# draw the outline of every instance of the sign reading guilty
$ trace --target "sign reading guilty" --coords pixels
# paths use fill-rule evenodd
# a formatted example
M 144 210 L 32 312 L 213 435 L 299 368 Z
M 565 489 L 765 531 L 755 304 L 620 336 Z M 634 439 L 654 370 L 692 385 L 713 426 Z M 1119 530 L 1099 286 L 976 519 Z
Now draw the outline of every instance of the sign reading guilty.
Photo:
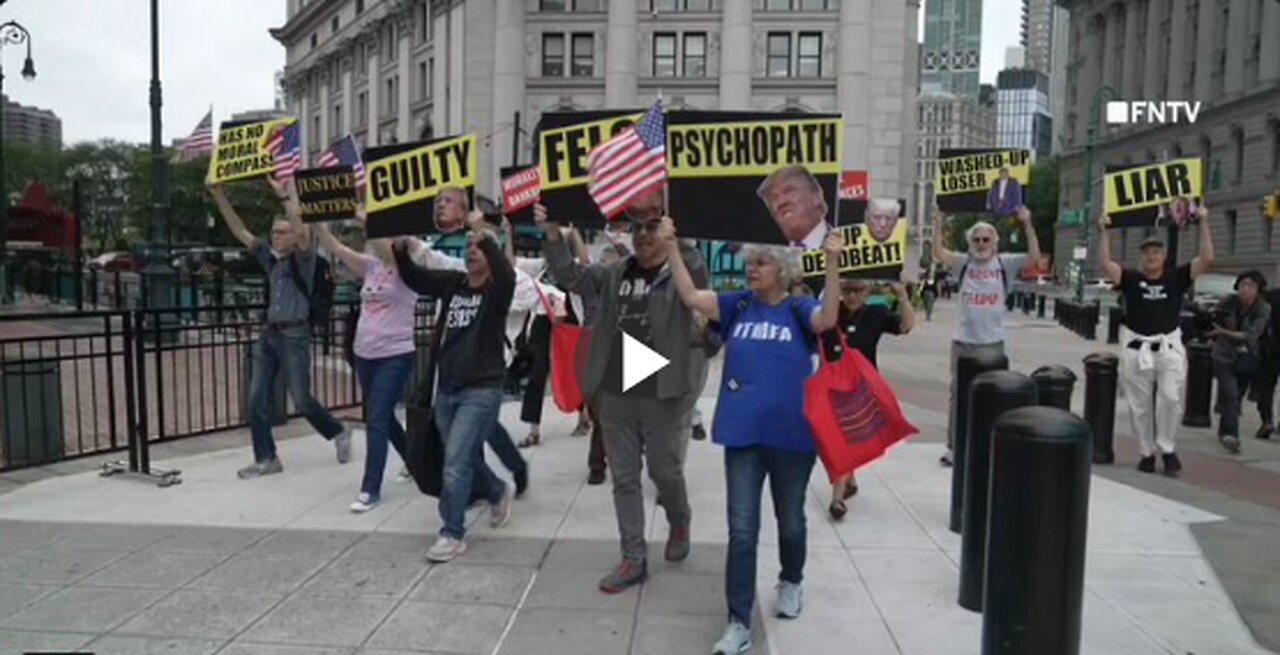
M 263 176 L 271 172 L 274 166 L 274 157 L 266 146 L 273 132 L 297 123 L 293 116 L 262 121 L 223 122 L 219 129 L 216 143 L 210 159 L 207 177 L 208 183 L 215 184 Z
M 307 223 L 332 221 L 349 219 L 355 216 L 357 202 L 355 177 L 351 166 L 336 166 L 324 168 L 299 170 L 295 176 L 303 222 Z
M 1023 203 L 1023 193 L 1030 180 L 1031 151 L 1027 150 L 1001 149 L 952 149 L 942 148 L 939 152 L 934 186 L 938 208 L 947 213 L 959 212 L 992 213 L 1001 216 L 1012 215 Z
M 787 114 L 740 112 L 677 111 L 668 113 L 667 146 L 668 206 L 682 236 L 705 239 L 788 244 L 817 249 L 835 220 L 843 129 L 843 119 L 834 115 L 809 115 L 802 118 Z
M 426 233 L 435 230 L 433 218 L 434 199 L 443 188 L 457 187 L 470 191 L 476 183 L 476 135 L 470 134 L 426 142 L 375 147 L 366 150 L 366 206 L 368 213 L 367 236 L 375 238 Z
M 587 191 L 588 177 L 587 158 L 591 150 L 638 121 L 643 114 L 633 111 L 598 111 L 594 112 L 545 112 L 537 127 L 541 203 L 545 205 L 552 220 L 579 225 L 600 225 L 606 220 Z M 527 220 L 533 220 L 529 211 Z M 523 219 L 525 212 L 518 215 Z
M 1200 159 L 1189 158 L 1107 172 L 1104 177 L 1104 209 L 1114 227 L 1149 226 L 1158 224 L 1162 218 L 1178 221 L 1185 218 L 1186 208 L 1197 203 L 1202 195 L 1202 168 Z

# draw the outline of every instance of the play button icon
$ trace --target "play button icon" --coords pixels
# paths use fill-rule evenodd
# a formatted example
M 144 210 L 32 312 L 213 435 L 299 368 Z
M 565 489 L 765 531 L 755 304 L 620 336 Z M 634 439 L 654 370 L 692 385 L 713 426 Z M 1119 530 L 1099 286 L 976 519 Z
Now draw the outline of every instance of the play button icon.
M 622 332 L 623 341 L 622 346 L 622 392 L 626 392 L 667 366 L 670 361 L 625 332 Z

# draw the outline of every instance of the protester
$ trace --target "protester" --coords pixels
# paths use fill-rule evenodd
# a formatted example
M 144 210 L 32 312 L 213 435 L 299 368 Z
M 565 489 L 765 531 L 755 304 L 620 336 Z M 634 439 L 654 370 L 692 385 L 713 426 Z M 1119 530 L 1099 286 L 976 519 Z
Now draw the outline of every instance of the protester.
M 588 485 L 602 485 L 607 475 L 607 458 L 604 446 L 603 425 L 600 419 L 598 404 L 594 396 L 586 398 L 587 411 L 590 417 L 590 440 L 588 456 Z M 630 249 L 625 245 L 610 238 L 610 243 L 603 248 L 600 255 L 600 264 L 607 267 L 615 264 L 630 255 Z M 589 329 L 593 328 L 599 309 L 601 300 L 598 294 L 588 296 L 581 296 L 584 308 L 583 327 Z M 576 251 L 585 250 L 581 237 L 576 229 L 570 229 L 570 241 Z M 585 265 L 590 264 L 590 258 L 580 256 L 579 261 Z M 605 235 L 609 238 L 606 230 Z
M 506 371 L 503 349 L 505 324 L 515 285 L 514 270 L 480 212 L 472 212 L 467 219 L 469 230 L 464 272 L 421 268 L 411 260 L 405 240 L 398 243 L 394 254 L 403 281 L 416 292 L 445 300 L 438 325 L 445 330 L 439 352 L 437 389 L 433 405 L 434 416 L 444 444 L 445 458 L 439 511 L 443 525 L 437 541 L 427 552 L 428 561 L 446 563 L 465 552 L 465 513 L 474 487 L 491 505 L 490 526 L 501 527 L 509 521 L 511 513 L 511 492 L 505 483 L 494 475 L 481 457 L 484 441 L 497 423 Z
M 926 315 L 926 320 L 931 322 L 935 304 L 939 294 L 939 282 L 931 265 L 921 285 L 921 295 Z
M 282 373 L 295 407 L 318 433 L 334 443 L 338 463 L 345 464 L 351 459 L 351 428 L 342 424 L 313 397 L 311 387 L 310 329 L 309 320 L 317 258 L 309 229 L 303 224 L 294 186 L 288 182 L 277 182 L 268 178 L 285 209 L 285 216 L 273 220 L 270 242 L 257 238 L 250 232 L 230 203 L 221 185 L 210 185 L 209 190 L 223 219 L 233 236 L 245 246 L 266 274 L 267 304 L 265 324 L 251 351 L 249 407 L 254 463 L 237 471 L 238 478 L 247 479 L 283 472 L 271 430 L 272 416 L 280 409 L 273 406 L 273 389 L 277 375 Z
M 521 406 L 521 420 L 529 425 L 529 433 L 519 446 L 525 448 L 539 445 L 541 441 L 540 425 L 550 367 L 551 329 L 553 320 L 565 317 L 565 294 L 553 286 L 539 284 L 536 279 L 531 279 L 530 283 L 540 295 L 540 301 L 533 311 L 528 325 L 527 342 L 531 357 L 530 371 Z M 548 314 L 544 302 L 551 307 L 552 315 Z
M 838 325 L 848 345 L 862 353 L 872 366 L 878 369 L 877 354 L 879 341 L 884 334 L 899 336 L 909 333 L 915 325 L 915 313 L 905 283 L 898 283 L 890 285 L 897 299 L 897 312 L 883 305 L 871 305 L 866 302 L 871 287 L 868 281 L 860 279 L 850 279 L 841 283 L 841 299 L 838 315 Z M 851 473 L 835 481 L 833 485 L 832 499 L 828 509 L 831 517 L 836 520 L 842 519 L 847 512 L 846 501 L 858 492 L 855 475 Z M 839 358 L 841 345 L 832 332 L 824 335 L 832 361 Z
M 839 291 L 838 267 L 826 268 L 823 305 L 810 297 L 796 297 L 788 294 L 788 283 L 798 277 L 798 257 L 795 249 L 773 246 L 748 246 L 744 252 L 748 290 L 719 294 L 697 288 L 677 252 L 678 244 L 671 218 L 664 218 L 660 235 L 668 249 L 672 276 L 684 305 L 718 323 L 725 350 L 724 370 L 713 426 L 713 441 L 725 448 L 725 470 L 728 499 L 729 544 L 725 578 L 728 624 L 712 652 L 729 655 L 750 649 L 750 625 L 754 605 L 762 487 L 767 476 L 778 522 L 778 545 L 781 568 L 773 612 L 781 618 L 798 618 L 802 608 L 802 580 L 807 548 L 805 508 L 809 478 L 816 459 L 816 448 L 803 411 L 804 382 L 813 371 L 814 336 L 836 326 Z M 822 245 L 830 262 L 843 250 L 843 236 L 832 231 Z
M 1003 326 L 1004 306 L 1011 279 L 1015 281 L 1028 258 L 1034 260 L 1040 257 L 1039 245 L 1029 210 L 1021 206 L 1015 213 L 1027 240 L 1027 252 L 1023 254 L 998 254 L 999 234 L 994 226 L 984 221 L 973 224 L 966 233 L 967 253 L 951 252 L 942 246 L 944 213 L 935 210 L 935 237 L 932 247 L 933 259 L 953 272 L 959 286 L 959 322 L 951 343 L 951 374 L 950 409 L 948 421 L 947 448 L 940 460 L 943 465 L 950 466 L 953 460 L 954 422 L 956 402 L 956 363 L 960 357 L 987 354 L 1003 354 L 1005 336 Z
M 1239 422 L 1242 401 L 1259 372 L 1263 355 L 1261 342 L 1269 327 L 1273 309 L 1260 295 L 1266 288 L 1265 278 L 1256 269 L 1239 274 L 1234 285 L 1236 293 L 1224 299 L 1215 309 L 1215 327 L 1205 335 L 1214 340 L 1212 354 L 1214 375 L 1218 383 L 1217 410 L 1219 414 L 1218 438 L 1224 449 L 1233 454 L 1240 453 Z
M 1274 395 L 1280 373 L 1280 285 L 1266 290 L 1263 295 L 1271 310 L 1269 327 L 1262 341 L 1262 358 L 1259 374 L 1253 386 L 1253 399 L 1256 404 L 1261 421 L 1261 425 L 1255 435 L 1256 439 L 1269 439 L 1276 431 L 1276 424 L 1274 420 Z
M 633 254 L 611 265 L 583 265 L 572 257 L 557 225 L 548 221 L 545 207 L 535 205 L 535 220 L 547 228 L 544 252 L 555 280 L 565 288 L 584 297 L 600 296 L 600 307 L 588 342 L 584 368 L 577 379 L 585 398 L 595 395 L 614 489 L 614 498 L 623 560 L 598 583 L 602 591 L 615 594 L 647 579 L 644 503 L 640 478 L 643 460 L 661 498 L 670 528 L 664 554 L 667 561 L 682 561 L 690 554 L 690 512 L 683 469 L 690 434 L 689 415 L 706 376 L 706 358 L 701 348 L 691 344 L 694 326 L 693 314 L 681 304 L 670 281 L 669 252 L 658 236 L 664 202 L 662 190 L 639 199 L 626 212 L 633 225 L 632 240 Z M 622 392 L 621 352 L 624 333 L 669 359 L 670 364 L 626 392 Z M 698 250 L 685 243 L 680 253 L 700 284 L 706 285 L 707 273 Z
M 379 504 L 389 442 L 404 460 L 407 454 L 405 431 L 395 414 L 395 407 L 414 368 L 414 343 L 415 313 L 418 294 L 404 284 L 397 271 L 389 242 L 384 239 L 370 239 L 367 244 L 368 254 L 358 253 L 340 242 L 324 223 L 315 226 L 321 245 L 336 257 L 363 282 L 360 292 L 361 302 L 353 343 L 355 369 L 362 390 L 367 442 L 364 473 L 356 500 L 349 507 L 355 513 L 367 512 Z
M 1186 359 L 1180 327 L 1180 318 L 1184 297 L 1194 280 L 1209 269 L 1215 258 L 1207 208 L 1200 206 L 1197 211 L 1199 218 L 1199 253 L 1190 263 L 1176 267 L 1167 260 L 1164 242 L 1156 237 L 1148 237 L 1140 245 L 1141 257 L 1139 269 L 1127 269 L 1111 259 L 1109 237 L 1105 230 L 1110 221 L 1105 214 L 1099 215 L 1098 263 L 1106 279 L 1118 288 L 1123 296 L 1125 311 L 1121 342 L 1124 346 L 1120 365 L 1119 384 L 1124 401 L 1128 406 L 1141 457 L 1137 470 L 1148 473 L 1155 472 L 1155 453 L 1160 452 L 1166 475 L 1176 474 L 1183 467 L 1176 453 L 1176 429 L 1182 417 Z
M 828 208 L 821 186 L 809 170 L 803 166 L 794 165 L 781 168 L 770 174 L 758 188 L 757 194 L 766 205 L 773 219 L 784 237 L 790 245 L 812 249 L 819 248 L 830 227 L 826 220 Z

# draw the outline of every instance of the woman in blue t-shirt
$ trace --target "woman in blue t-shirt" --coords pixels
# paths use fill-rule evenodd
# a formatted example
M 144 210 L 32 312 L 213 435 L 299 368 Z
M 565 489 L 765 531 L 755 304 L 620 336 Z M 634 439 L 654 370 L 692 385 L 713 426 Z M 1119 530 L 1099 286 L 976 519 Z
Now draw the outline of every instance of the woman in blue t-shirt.
M 679 256 L 668 257 L 672 275 L 685 305 L 719 324 L 725 355 L 722 383 L 713 423 L 712 440 L 725 448 L 729 540 L 725 587 L 729 623 L 713 652 L 734 655 L 750 648 L 750 620 L 755 598 L 757 548 L 763 483 L 767 475 L 777 515 L 781 568 L 773 612 L 781 618 L 798 618 L 802 603 L 801 585 L 807 539 L 804 507 L 809 478 L 816 458 L 815 446 L 803 412 L 804 382 L 812 374 L 816 335 L 836 326 L 840 293 L 837 267 L 827 268 L 823 301 L 788 294 L 791 282 L 798 278 L 798 250 L 780 246 L 748 246 L 744 251 L 748 291 L 721 293 L 697 289 Z M 841 234 L 832 231 L 822 244 L 830 261 L 844 246 Z M 672 219 L 664 218 L 660 233 L 674 254 L 678 248 Z

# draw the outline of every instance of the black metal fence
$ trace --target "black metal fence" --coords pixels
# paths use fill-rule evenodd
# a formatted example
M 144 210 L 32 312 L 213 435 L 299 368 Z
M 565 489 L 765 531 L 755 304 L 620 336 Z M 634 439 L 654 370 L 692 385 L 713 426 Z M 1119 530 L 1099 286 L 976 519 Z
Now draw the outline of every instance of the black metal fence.
M 252 365 L 251 350 L 262 329 L 263 305 L 200 305 L 190 307 L 109 310 L 0 316 L 0 471 L 21 468 L 126 449 L 132 439 L 148 444 L 245 426 L 249 419 L 249 383 Z M 327 324 L 311 330 L 311 374 L 313 394 L 322 405 L 334 410 L 358 407 L 362 399 L 356 377 L 345 357 L 344 336 L 354 328 L 356 302 L 337 302 Z M 418 307 L 416 338 L 420 345 L 428 342 L 435 303 L 423 300 Z M 278 376 L 276 390 L 281 417 L 296 415 L 291 402 L 284 402 L 283 376 Z

